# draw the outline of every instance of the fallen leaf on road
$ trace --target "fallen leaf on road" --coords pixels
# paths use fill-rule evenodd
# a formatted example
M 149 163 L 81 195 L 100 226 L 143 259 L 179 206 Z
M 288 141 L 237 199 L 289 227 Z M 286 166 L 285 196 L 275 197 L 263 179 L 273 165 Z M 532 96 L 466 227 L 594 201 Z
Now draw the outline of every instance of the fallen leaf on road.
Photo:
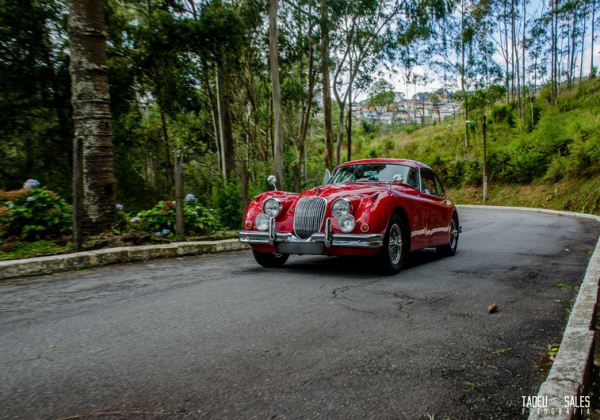
M 496 311 L 498 307 L 499 306 L 495 303 L 493 303 L 493 304 L 489 306 L 488 311 L 488 313 L 492 313 Z
M 59 346 L 57 345 L 50 345 L 49 348 L 56 348 Z

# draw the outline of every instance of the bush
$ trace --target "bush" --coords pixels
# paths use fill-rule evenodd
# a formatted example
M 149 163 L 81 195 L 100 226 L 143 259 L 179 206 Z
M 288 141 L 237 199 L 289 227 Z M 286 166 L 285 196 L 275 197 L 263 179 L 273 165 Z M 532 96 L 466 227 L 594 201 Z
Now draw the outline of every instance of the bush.
M 377 148 L 374 146 L 373 146 L 369 148 L 368 153 L 368 157 L 371 158 L 378 158 L 379 155 L 378 154 Z
M 32 184 L 29 179 L 24 189 L 4 192 L 0 190 L 0 237 L 19 236 L 26 240 L 39 240 L 43 238 L 70 234 L 72 229 L 72 222 L 71 217 L 72 209 L 67 202 L 56 194 L 40 186 L 36 181 Z
M 241 190 L 240 180 L 232 177 L 228 182 L 219 177 L 213 189 L 213 202 L 218 209 L 218 216 L 224 228 L 233 230 L 237 229 L 241 229 L 242 225 Z M 265 177 L 263 190 L 269 190 L 266 178 Z
M 176 217 L 175 210 L 175 203 L 171 201 L 160 201 L 156 206 L 149 210 L 140 212 L 130 222 L 134 229 L 152 233 L 156 236 L 170 236 L 174 234 Z M 204 207 L 194 198 L 184 202 L 184 228 L 185 232 L 196 233 L 212 233 L 218 230 L 220 227 L 219 221 L 212 212 Z

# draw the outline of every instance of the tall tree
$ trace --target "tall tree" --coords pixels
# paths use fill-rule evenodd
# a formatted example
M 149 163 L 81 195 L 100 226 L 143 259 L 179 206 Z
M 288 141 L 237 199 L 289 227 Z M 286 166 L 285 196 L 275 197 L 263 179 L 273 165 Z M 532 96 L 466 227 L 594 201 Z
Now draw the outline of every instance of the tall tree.
M 333 169 L 334 156 L 333 137 L 333 124 L 330 76 L 330 41 L 329 37 L 330 25 L 328 5 L 326 0 L 321 0 L 320 8 L 321 18 L 320 22 L 321 34 L 321 61 L 322 91 L 325 139 L 325 152 L 324 159 L 325 167 L 329 169 Z
M 277 32 L 277 0 L 270 0 L 270 43 L 269 41 L 270 50 L 269 54 L 271 71 L 272 90 L 274 121 L 274 152 L 273 163 L 274 171 L 278 188 L 281 189 L 283 180 L 283 154 L 284 150 L 283 137 L 283 123 L 282 114 L 281 93 L 279 77 L 278 51 Z
M 104 0 L 69 0 L 69 27 L 71 59 L 72 98 L 75 142 L 81 141 L 83 145 L 82 180 L 82 230 L 88 234 L 98 234 L 110 228 L 114 220 L 115 210 L 115 193 L 116 181 L 113 171 L 112 137 L 106 49 L 106 31 L 104 17 Z

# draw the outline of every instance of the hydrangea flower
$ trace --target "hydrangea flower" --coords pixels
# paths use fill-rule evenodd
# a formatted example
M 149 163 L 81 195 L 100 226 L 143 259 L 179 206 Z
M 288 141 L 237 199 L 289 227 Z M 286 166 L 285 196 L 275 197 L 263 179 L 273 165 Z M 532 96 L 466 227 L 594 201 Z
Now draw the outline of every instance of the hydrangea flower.
M 35 199 L 33 196 L 29 196 L 27 199 L 28 202 L 32 202 L 36 200 Z
M 185 200 L 189 202 L 190 201 L 195 200 L 195 196 L 192 194 L 188 194 L 185 196 Z
M 135 217 L 131 219 L 130 222 L 131 223 L 136 223 L 140 222 L 141 219 L 139 217 Z
M 170 231 L 169 229 L 165 229 L 162 231 L 162 235 L 167 235 L 171 232 Z
M 161 236 L 161 232 L 157 232 L 156 231 L 155 236 L 160 237 Z
M 174 200 L 171 202 L 175 205 L 176 205 L 176 201 Z
M 23 188 L 26 189 L 28 189 L 35 188 L 40 186 L 40 182 L 34 179 L 29 179 L 23 184 Z
M 116 209 L 120 211 L 122 211 L 124 208 L 125 207 L 121 204 L 116 204 Z
M 12 203 L 11 202 L 8 206 L 9 209 L 13 209 L 15 208 L 15 204 Z

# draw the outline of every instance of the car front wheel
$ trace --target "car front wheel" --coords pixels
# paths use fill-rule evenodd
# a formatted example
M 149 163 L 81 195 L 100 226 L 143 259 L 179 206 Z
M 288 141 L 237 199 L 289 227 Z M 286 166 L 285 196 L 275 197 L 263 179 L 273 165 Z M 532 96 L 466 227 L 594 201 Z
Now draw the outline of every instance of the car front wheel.
M 397 214 L 392 216 L 389 222 L 383 245 L 372 257 L 372 263 L 374 270 L 382 274 L 397 274 L 401 269 L 407 250 L 406 245 L 406 231 L 401 218 Z
M 271 268 L 275 268 L 283 266 L 289 258 L 289 254 L 284 254 L 264 252 L 259 251 L 252 249 L 253 255 L 257 263 L 264 267 Z

